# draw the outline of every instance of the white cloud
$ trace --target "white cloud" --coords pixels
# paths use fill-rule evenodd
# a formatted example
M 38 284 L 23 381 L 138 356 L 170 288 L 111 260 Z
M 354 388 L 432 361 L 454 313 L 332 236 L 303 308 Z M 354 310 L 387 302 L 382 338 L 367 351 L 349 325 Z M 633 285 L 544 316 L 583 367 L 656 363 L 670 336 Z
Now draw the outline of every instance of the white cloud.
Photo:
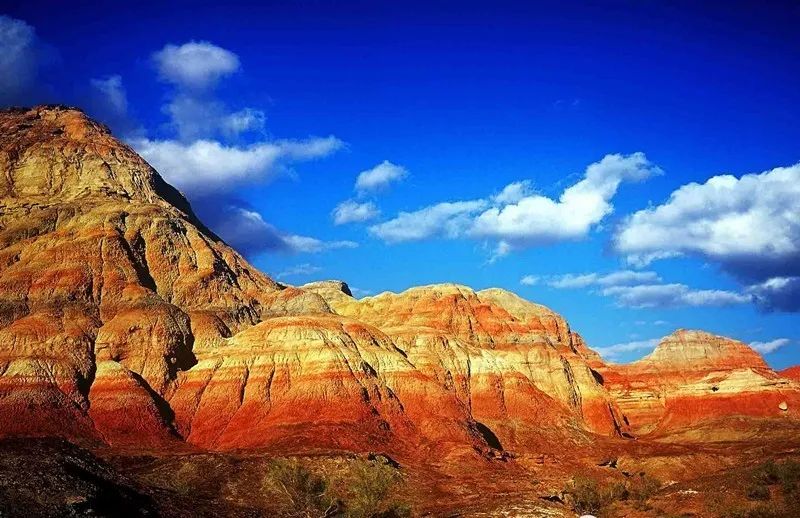
M 95 78 L 90 80 L 91 89 L 86 100 L 86 106 L 87 112 L 110 127 L 115 134 L 120 135 L 127 140 L 142 138 L 146 135 L 144 128 L 130 116 L 127 94 L 120 75 L 111 75 L 103 78 Z
M 773 352 L 791 343 L 790 339 L 784 338 L 780 338 L 766 342 L 758 342 L 758 341 L 750 343 L 750 347 L 752 348 L 761 354 L 768 354 Z
M 650 271 L 643 271 L 623 270 L 604 274 L 593 273 L 583 274 L 566 274 L 549 278 L 547 284 L 552 287 L 562 289 L 584 288 L 591 286 L 600 286 L 604 287 L 630 285 L 656 282 L 660 281 L 660 277 L 654 272 Z
M 615 154 L 607 155 L 601 160 L 588 166 L 583 179 L 563 192 L 557 201 L 537 194 L 528 195 L 511 204 L 489 208 L 476 218 L 472 233 L 478 236 L 496 238 L 514 247 L 542 244 L 584 237 L 592 227 L 613 211 L 610 201 L 623 181 L 640 181 L 660 172 L 641 152 L 626 156 Z
M 23 21 L 6 16 L 0 15 L 0 105 L 5 105 L 17 103 L 22 104 L 33 102 L 33 91 L 38 89 L 37 79 L 45 54 L 43 46 L 37 37 L 34 28 Z
M 223 117 L 220 125 L 223 132 L 229 135 L 238 135 L 250 131 L 258 131 L 263 130 L 265 126 L 266 116 L 264 112 L 260 110 L 250 108 L 246 108 L 236 112 L 230 113 Z
M 699 290 L 693 289 L 683 284 L 645 284 L 647 285 L 623 286 L 613 286 L 605 288 L 601 291 L 602 295 L 614 297 L 619 305 L 628 307 L 639 308 L 696 306 L 726 306 L 750 302 L 751 296 L 729 291 L 719 290 Z
M 638 351 L 644 350 L 651 351 L 656 348 L 661 339 L 657 338 L 651 339 L 620 343 L 605 347 L 594 348 L 595 351 L 603 357 L 609 359 L 617 359 L 622 353 Z
M 230 205 L 212 228 L 232 246 L 247 254 L 270 250 L 297 253 L 316 253 L 336 249 L 358 247 L 357 243 L 350 241 L 324 241 L 316 238 L 282 232 L 266 221 L 258 212 Z
M 362 222 L 367 221 L 379 216 L 380 212 L 374 203 L 370 202 L 360 203 L 353 200 L 348 200 L 339 204 L 332 212 L 332 216 L 335 224 L 338 225 L 355 222 Z
M 241 65 L 237 55 L 227 50 L 205 41 L 192 41 L 179 46 L 171 44 L 166 45 L 163 49 L 153 54 L 153 59 L 157 67 L 160 77 L 164 80 L 190 90 L 201 90 L 213 87 L 220 79 L 237 71 Z
M 102 79 L 91 79 L 91 86 L 101 94 L 103 95 L 109 107 L 119 114 L 126 114 L 128 109 L 128 104 L 126 92 L 123 86 L 121 76 L 117 75 L 113 75 Z
M 234 112 L 229 112 L 222 103 L 206 96 L 197 96 L 192 93 L 181 92 L 175 95 L 168 103 L 163 106 L 162 111 L 170 117 L 170 124 L 181 141 L 188 142 L 197 139 L 219 135 L 228 138 L 233 138 L 250 131 L 262 131 L 265 126 L 266 116 L 263 111 L 251 108 L 247 108 Z
M 795 270 L 800 268 L 800 174 L 800 163 L 793 166 L 777 168 L 760 174 L 747 174 L 739 178 L 729 175 L 714 176 L 703 184 L 691 183 L 683 186 L 672 193 L 666 203 L 637 212 L 628 218 L 614 238 L 615 248 L 634 261 L 643 262 L 680 254 L 693 254 L 722 264 L 733 271 L 747 276 L 753 269 L 785 266 L 787 261 L 793 261 Z
M 626 156 L 617 154 L 607 155 L 601 160 L 588 166 L 583 179 L 565 190 L 557 201 L 534 193 L 529 181 L 514 182 L 505 187 L 500 193 L 483 200 L 441 203 L 412 212 L 402 212 L 396 218 L 371 228 L 374 234 L 389 242 L 408 241 L 436 237 L 457 238 L 464 237 L 497 239 L 496 257 L 501 256 L 516 248 L 583 237 L 613 209 L 610 201 L 623 181 L 640 181 L 660 172 L 641 152 Z
M 533 194 L 532 182 L 529 180 L 523 180 L 509 184 L 499 193 L 493 196 L 492 199 L 496 204 L 509 204 L 516 203 L 525 198 Z
M 390 184 L 401 180 L 408 176 L 407 170 L 403 167 L 385 160 L 371 169 L 361 172 L 356 179 L 355 188 L 358 192 L 362 194 L 367 192 L 380 190 L 385 188 Z
M 263 142 L 247 146 L 229 146 L 213 140 L 198 140 L 188 144 L 173 140 L 161 140 L 138 139 L 132 142 L 137 151 L 169 182 L 190 195 L 204 195 L 212 192 L 227 191 L 245 182 L 265 181 L 286 170 L 286 166 L 293 162 L 310 160 L 326 156 L 342 147 L 343 143 L 334 136 L 323 138 L 312 138 L 300 141 L 282 140 Z
M 277 278 L 282 278 L 294 276 L 300 276 L 311 275 L 319 272 L 323 269 L 318 266 L 307 263 L 303 263 L 289 268 L 277 274 Z
M 297 252 L 312 253 L 316 253 L 330 250 L 348 248 L 358 248 L 358 243 L 346 240 L 336 241 L 325 241 L 311 237 L 296 235 L 288 235 L 283 238 L 291 250 Z
M 664 204 L 636 212 L 625 221 L 614 237 L 614 248 L 631 262 L 641 264 L 660 259 L 682 255 L 693 255 L 720 266 L 751 286 L 756 303 L 768 310 L 800 311 L 800 283 L 788 281 L 800 277 L 800 163 L 787 167 L 781 167 L 757 174 L 747 174 L 738 178 L 731 175 L 714 176 L 702 184 L 690 183 L 673 192 Z
M 464 234 L 472 224 L 472 216 L 486 206 L 486 202 L 482 199 L 473 201 L 449 202 L 440 203 L 414 212 L 401 212 L 393 219 L 386 222 L 371 226 L 369 230 L 372 234 L 389 243 L 394 243 L 419 240 L 436 237 L 456 238 Z
M 541 279 L 539 276 L 527 275 L 520 280 L 520 284 L 524 285 L 531 286 L 535 285 L 539 283 Z

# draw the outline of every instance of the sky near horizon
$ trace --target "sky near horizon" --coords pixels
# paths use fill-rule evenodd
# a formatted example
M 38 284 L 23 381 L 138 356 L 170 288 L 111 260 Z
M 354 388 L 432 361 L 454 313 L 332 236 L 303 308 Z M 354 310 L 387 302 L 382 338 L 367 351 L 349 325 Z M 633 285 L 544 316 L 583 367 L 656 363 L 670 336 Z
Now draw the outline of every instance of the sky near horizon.
M 777 369 L 800 362 L 800 5 L 786 2 L 491 2 L 362 2 L 168 3 L 53 3 L 30 1 L 0 3 L 0 102 L 2 106 L 58 102 L 78 106 L 107 124 L 187 196 L 201 219 L 261 269 L 284 283 L 299 284 L 320 279 L 345 279 L 358 297 L 438 282 L 505 288 L 560 312 L 594 349 L 613 361 L 629 361 L 647 354 L 661 337 L 678 328 L 700 328 L 749 342 Z

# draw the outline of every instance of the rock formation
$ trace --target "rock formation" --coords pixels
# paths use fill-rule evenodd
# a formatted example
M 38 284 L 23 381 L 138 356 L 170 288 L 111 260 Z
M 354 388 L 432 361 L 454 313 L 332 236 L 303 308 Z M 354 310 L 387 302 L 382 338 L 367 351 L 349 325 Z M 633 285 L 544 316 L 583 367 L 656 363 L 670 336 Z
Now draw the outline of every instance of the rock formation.
M 730 412 L 772 417 L 786 400 L 790 417 L 800 408 L 797 383 L 777 375 L 745 344 L 702 333 L 681 331 L 665 339 L 652 356 L 628 366 L 606 365 L 559 314 L 500 289 L 477 291 L 455 284 L 427 286 L 356 300 L 342 281 L 324 281 L 297 288 L 284 286 L 263 275 L 200 223 L 184 198 L 128 147 L 77 110 L 53 106 L 0 112 L 0 355 L 0 435 L 57 435 L 91 443 L 136 448 L 187 444 L 208 449 L 268 448 L 289 451 L 327 449 L 396 451 L 410 455 L 474 451 L 502 458 L 506 449 L 526 452 L 590 443 L 595 434 L 614 437 L 678 426 Z
M 742 342 L 700 331 L 679 330 L 663 339 L 652 353 L 638 361 L 624 365 L 609 365 L 600 367 L 607 388 L 611 391 L 633 432 L 638 434 L 679 429 L 702 421 L 708 421 L 735 415 L 762 417 L 777 417 L 784 413 L 778 406 L 783 402 L 789 402 L 792 414 L 797 416 L 800 399 L 800 385 L 772 371 L 757 352 Z
M 780 370 L 780 375 L 785 378 L 786 378 L 800 382 L 800 365 L 794 366 L 781 371 Z

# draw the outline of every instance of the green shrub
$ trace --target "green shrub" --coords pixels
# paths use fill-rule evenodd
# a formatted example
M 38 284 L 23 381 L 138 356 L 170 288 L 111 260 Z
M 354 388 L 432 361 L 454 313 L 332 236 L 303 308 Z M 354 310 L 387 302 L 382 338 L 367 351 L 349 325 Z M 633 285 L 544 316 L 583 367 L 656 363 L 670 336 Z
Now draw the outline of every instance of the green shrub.
M 301 517 L 322 515 L 327 508 L 333 503 L 333 499 L 327 494 L 329 484 L 326 478 L 313 473 L 301 464 L 297 459 L 276 459 L 269 464 L 268 471 L 264 483 L 266 487 L 282 497 L 288 515 Z
M 642 472 L 641 474 L 623 482 L 617 482 L 606 485 L 602 485 L 592 478 L 580 476 L 575 477 L 572 481 L 563 491 L 570 495 L 572 508 L 580 514 L 591 514 L 601 516 L 609 513 L 609 508 L 616 502 L 632 500 L 635 508 L 642 510 L 649 509 L 647 502 L 661 487 L 660 481 Z
M 402 482 L 402 478 L 398 470 L 393 467 L 383 458 L 378 457 L 373 461 L 357 461 L 349 475 L 345 492 L 342 496 L 346 503 L 346 516 L 353 518 L 399 518 L 411 516 L 411 510 L 409 506 L 397 499 L 396 492 L 398 485 Z
M 601 487 L 595 479 L 580 476 L 574 478 L 570 486 L 567 487 L 565 491 L 571 495 L 572 501 L 572 505 L 575 511 L 581 514 L 593 514 L 598 515 L 603 514 L 608 506 L 613 502 L 614 498 L 613 490 Z
M 642 504 L 649 500 L 661 487 L 662 483 L 657 479 L 642 472 L 640 475 L 632 479 L 629 484 L 629 490 L 631 497 L 639 503 Z

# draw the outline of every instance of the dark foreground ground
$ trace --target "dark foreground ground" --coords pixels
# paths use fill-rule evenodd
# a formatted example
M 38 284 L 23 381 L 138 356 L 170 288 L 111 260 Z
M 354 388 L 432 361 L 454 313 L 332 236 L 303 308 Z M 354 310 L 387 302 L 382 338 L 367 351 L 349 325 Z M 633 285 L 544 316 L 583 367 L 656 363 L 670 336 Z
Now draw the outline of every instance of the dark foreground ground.
M 0 517 L 124 516 L 207 517 L 295 516 L 299 517 L 504 516 L 577 516 L 581 511 L 601 517 L 698 517 L 756 518 L 800 517 L 800 436 L 796 430 L 767 427 L 747 439 L 709 441 L 686 446 L 687 437 L 653 441 L 612 442 L 590 453 L 513 455 L 509 458 L 489 460 L 469 456 L 415 467 L 380 454 L 356 455 L 316 451 L 299 457 L 275 457 L 266 452 L 218 453 L 184 451 L 165 454 L 86 449 L 59 439 L 7 439 L 0 442 Z

